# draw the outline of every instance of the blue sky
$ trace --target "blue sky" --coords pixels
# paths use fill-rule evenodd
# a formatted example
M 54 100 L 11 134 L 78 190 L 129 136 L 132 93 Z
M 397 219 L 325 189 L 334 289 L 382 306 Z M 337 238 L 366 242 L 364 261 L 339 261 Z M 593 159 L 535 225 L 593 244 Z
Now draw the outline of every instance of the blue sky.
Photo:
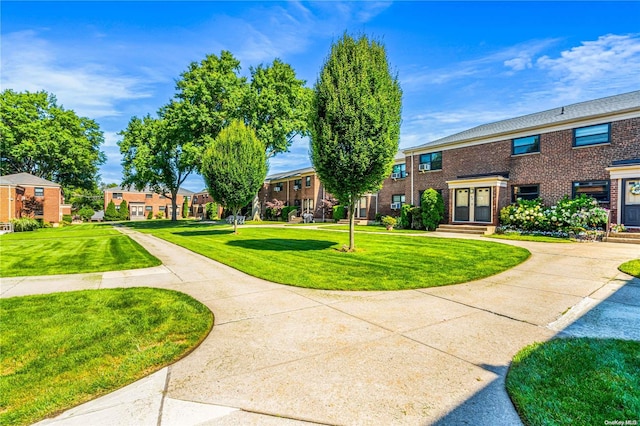
M 481 124 L 569 104 L 640 89 L 640 2 L 381 2 L 365 1 L 351 2 L 207 1 L 185 2 L 57 2 L 3 1 L 1 7 L 1 89 L 47 91 L 56 95 L 60 105 L 97 121 L 105 135 L 108 162 L 101 168 L 102 181 L 120 183 L 121 171 L 117 132 L 125 128 L 131 117 L 153 114 L 173 96 L 175 81 L 191 61 L 200 61 L 206 54 L 229 50 L 241 61 L 245 74 L 251 66 L 270 62 L 277 57 L 292 65 L 299 77 L 312 87 L 332 43 L 346 31 L 354 35 L 364 33 L 385 43 L 389 61 L 403 88 L 403 117 L 400 148 L 418 145 Z M 271 173 L 309 166 L 308 140 L 300 139 L 293 144 L 290 152 L 270 159 Z M 196 191 L 205 186 L 196 175 L 184 187 Z

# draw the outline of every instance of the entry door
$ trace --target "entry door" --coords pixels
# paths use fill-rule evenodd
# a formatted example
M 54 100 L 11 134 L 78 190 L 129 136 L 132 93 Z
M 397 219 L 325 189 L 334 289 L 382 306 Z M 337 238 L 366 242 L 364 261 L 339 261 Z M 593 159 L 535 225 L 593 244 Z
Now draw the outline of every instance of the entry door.
M 358 203 L 357 210 L 358 214 L 358 218 L 366 218 L 367 216 L 367 198 L 365 197 L 361 197 Z
M 469 221 L 469 191 L 468 187 L 463 189 L 457 189 L 455 196 L 455 202 L 454 221 Z
M 474 222 L 491 222 L 491 187 L 486 187 L 484 188 L 475 188 Z
M 624 179 L 624 190 L 622 222 L 625 226 L 640 226 L 640 179 Z

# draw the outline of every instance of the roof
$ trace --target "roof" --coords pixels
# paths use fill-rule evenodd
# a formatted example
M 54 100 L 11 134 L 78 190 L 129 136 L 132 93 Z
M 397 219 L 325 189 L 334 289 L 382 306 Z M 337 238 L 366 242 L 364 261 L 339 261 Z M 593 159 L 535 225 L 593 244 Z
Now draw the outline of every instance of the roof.
M 142 191 L 137 190 L 133 188 L 127 188 L 120 186 L 116 186 L 109 188 L 105 189 L 104 192 L 118 192 L 141 193 L 154 193 L 154 191 L 148 188 Z M 178 189 L 178 194 L 181 195 L 190 196 L 194 194 L 194 192 L 183 188 Z
M 289 171 L 282 172 L 270 175 L 265 178 L 265 181 L 279 180 L 302 175 L 308 173 L 314 173 L 315 169 L 312 167 L 308 167 L 306 168 Z
M 564 123 L 592 117 L 604 116 L 609 114 L 635 110 L 640 112 L 640 90 L 627 93 L 559 107 L 545 111 L 482 125 L 421 145 L 404 149 L 405 153 L 416 150 L 467 141 L 519 131 Z
M 56 183 L 33 175 L 28 173 L 23 172 L 23 173 L 12 174 L 3 176 L 0 176 L 0 185 L 14 185 L 35 186 L 39 186 L 60 187 L 60 185 Z

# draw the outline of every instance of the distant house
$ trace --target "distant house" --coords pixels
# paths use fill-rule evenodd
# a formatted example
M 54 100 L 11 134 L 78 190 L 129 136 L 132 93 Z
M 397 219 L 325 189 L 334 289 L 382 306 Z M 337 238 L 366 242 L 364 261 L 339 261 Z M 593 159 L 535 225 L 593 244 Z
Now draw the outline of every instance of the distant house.
M 4 176 L 0 176 L 0 222 L 7 222 L 15 218 L 28 217 L 50 223 L 55 226 L 61 224 L 63 215 L 71 215 L 71 205 L 65 204 L 61 185 L 27 173 L 19 173 Z
M 147 218 L 150 213 L 154 217 L 160 214 L 165 218 L 171 218 L 172 214 L 172 204 L 170 199 L 162 195 L 155 193 L 150 190 L 140 191 L 118 187 L 109 188 L 104 191 L 104 211 L 106 211 L 109 202 L 113 201 L 118 211 L 120 208 L 120 204 L 126 200 L 128 207 L 130 220 L 143 220 Z M 189 200 L 193 196 L 193 192 L 185 189 L 179 189 L 177 196 L 177 216 L 182 218 L 182 207 L 183 203 L 189 204 Z

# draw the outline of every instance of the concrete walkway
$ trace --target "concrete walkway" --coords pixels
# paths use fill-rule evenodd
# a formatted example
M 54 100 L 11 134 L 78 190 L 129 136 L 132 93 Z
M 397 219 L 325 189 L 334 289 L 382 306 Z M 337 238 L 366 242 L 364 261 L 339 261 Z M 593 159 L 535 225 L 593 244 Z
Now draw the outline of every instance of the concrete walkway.
M 559 335 L 590 335 L 640 339 L 640 281 L 617 271 L 617 265 L 640 255 L 639 246 L 605 243 L 559 244 L 508 242 L 529 249 L 533 256 L 521 265 L 498 275 L 470 283 L 437 288 L 389 292 L 345 292 L 312 290 L 274 284 L 242 273 L 157 238 L 125 229 L 126 233 L 163 261 L 163 266 L 140 270 L 75 275 L 2 279 L 2 297 L 69 290 L 140 286 L 169 288 L 188 293 L 208 306 L 215 314 L 215 327 L 200 347 L 180 361 L 118 391 L 39 423 L 43 425 L 296 425 L 300 424 L 381 425 L 467 424 L 482 425 L 521 424 L 504 389 L 504 378 L 511 358 L 522 346 Z

